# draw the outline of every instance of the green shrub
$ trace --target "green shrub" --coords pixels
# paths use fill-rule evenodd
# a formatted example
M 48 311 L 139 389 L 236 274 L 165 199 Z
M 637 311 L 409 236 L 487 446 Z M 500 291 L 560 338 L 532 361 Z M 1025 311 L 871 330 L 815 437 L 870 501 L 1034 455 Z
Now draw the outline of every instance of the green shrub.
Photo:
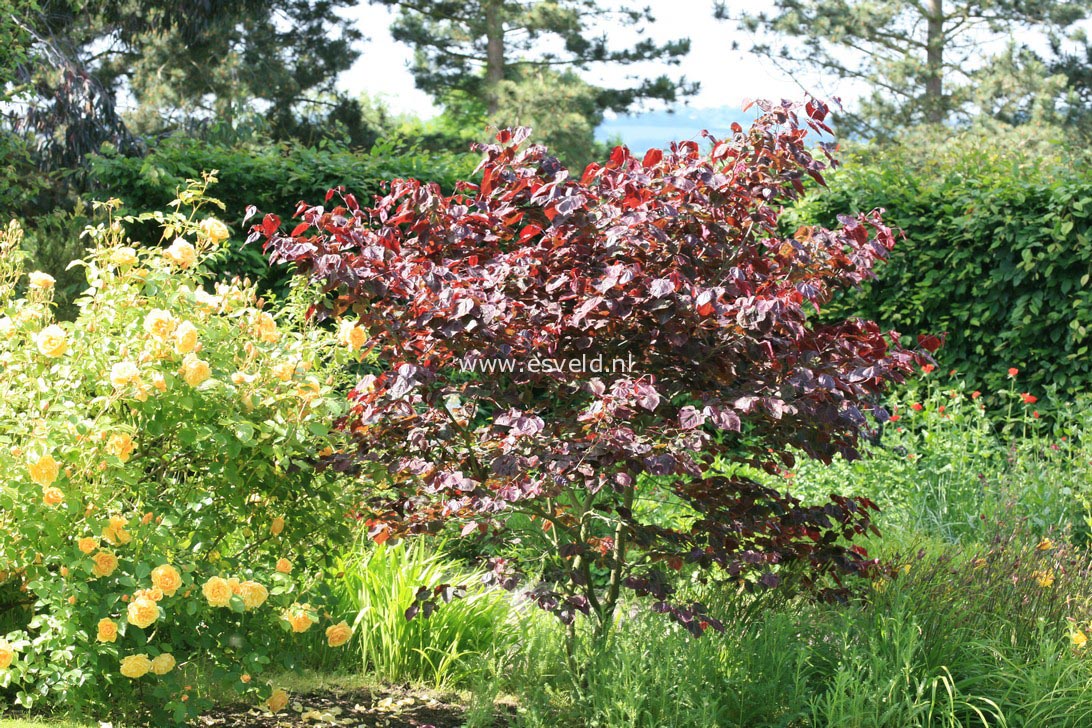
M 1004 370 L 1012 365 L 1029 372 L 1032 388 L 1041 393 L 1050 383 L 1071 394 L 1092 385 L 1092 358 L 1089 354 L 1092 302 L 1092 170 L 1088 155 L 1069 154 L 1046 134 L 1021 130 L 1006 132 L 948 134 L 942 138 L 916 135 L 893 147 L 862 147 L 850 156 L 841 170 L 828 176 L 830 188 L 812 193 L 794 212 L 792 224 L 832 224 L 840 210 L 885 207 L 887 223 L 907 233 L 878 273 L 878 279 L 847 295 L 829 313 L 832 317 L 854 312 L 906 334 L 947 331 L 948 340 L 937 356 L 943 369 L 956 368 L 983 390 L 1003 387 Z
M 199 177 L 202 172 L 216 170 L 221 183 L 216 191 L 226 205 L 222 217 L 235 233 L 233 247 L 213 273 L 246 276 L 258 284 L 259 291 L 272 290 L 283 294 L 288 280 L 283 268 L 271 268 L 257 245 L 241 246 L 247 232 L 242 221 L 250 204 L 262 212 L 291 213 L 301 200 L 322 200 L 329 189 L 342 185 L 364 202 L 381 191 L 381 181 L 400 177 L 422 177 L 436 181 L 450 192 L 456 181 L 469 175 L 478 159 L 472 154 L 423 153 L 413 149 L 397 149 L 388 143 L 380 143 L 367 152 L 354 152 L 327 142 L 314 149 L 292 144 L 249 143 L 234 145 L 212 144 L 187 136 L 174 136 L 156 142 L 146 156 L 125 156 L 108 149 L 91 160 L 91 189 L 123 201 L 122 213 L 164 208 L 174 198 L 185 179 Z M 134 236 L 153 241 L 151 227 L 134 231 Z
M 157 726 L 183 722 L 210 706 L 210 696 L 232 691 L 258 701 L 273 692 L 261 674 L 272 666 L 291 671 L 297 658 L 280 633 L 328 629 L 347 638 L 348 625 L 323 624 L 317 613 L 323 593 L 317 579 L 336 550 L 352 536 L 345 514 L 354 499 L 334 471 L 316 471 L 311 453 L 339 443 L 327 424 L 345 411 L 338 391 L 345 367 L 356 357 L 334 332 L 305 322 L 302 289 L 275 315 L 263 309 L 252 287 L 209 279 L 201 264 L 220 255 L 227 230 L 199 210 L 208 180 L 183 190 L 194 211 L 147 215 L 171 233 L 170 249 L 128 245 L 121 220 L 109 220 L 89 231 L 89 249 L 78 265 L 87 286 L 74 322 L 57 322 L 51 302 L 56 281 L 39 271 L 24 275 L 20 228 L 13 221 L 0 235 L 0 674 L 0 706 L 43 707 L 148 719 Z

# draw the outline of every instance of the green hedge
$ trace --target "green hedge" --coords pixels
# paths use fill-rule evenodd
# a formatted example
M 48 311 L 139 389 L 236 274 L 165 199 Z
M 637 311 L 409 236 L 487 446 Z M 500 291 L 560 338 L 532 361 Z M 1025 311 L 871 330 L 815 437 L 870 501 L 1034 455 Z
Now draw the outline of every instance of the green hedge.
M 128 157 L 106 150 L 91 160 L 91 181 L 94 198 L 116 197 L 123 201 L 122 214 L 165 208 L 188 178 L 197 178 L 205 171 L 218 170 L 219 183 L 209 191 L 227 205 L 222 219 L 231 227 L 236 246 L 218 274 L 248 276 L 266 290 L 281 292 L 288 273 L 270 269 L 258 246 L 241 246 L 247 232 L 242 222 L 247 206 L 254 205 L 263 213 L 271 212 L 288 221 L 301 201 L 322 205 L 327 190 L 342 185 L 364 203 L 379 191 L 382 180 L 409 176 L 436 182 L 450 192 L 458 180 L 470 177 L 478 158 L 470 154 L 430 153 L 401 149 L 382 143 L 365 152 L 353 152 L 328 143 L 315 149 L 293 144 L 249 144 L 226 147 L 179 135 L 157 142 L 146 156 Z
M 1068 152 L 1045 131 L 1018 130 L 953 134 L 945 138 L 914 136 L 891 148 L 863 147 L 851 152 L 843 168 L 829 175 L 829 189 L 814 191 L 794 209 L 793 224 L 832 224 L 840 211 L 884 207 L 890 224 L 906 232 L 889 261 L 879 269 L 879 279 L 835 302 L 833 316 L 854 312 L 908 335 L 926 332 L 947 332 L 947 341 L 937 360 L 946 369 L 956 369 L 984 389 L 1002 387 L 1009 367 L 1020 368 L 1020 387 L 1038 392 L 1053 386 L 1068 394 L 1088 389 L 1092 381 L 1089 333 L 1092 325 L 1092 164 L 1088 155 Z

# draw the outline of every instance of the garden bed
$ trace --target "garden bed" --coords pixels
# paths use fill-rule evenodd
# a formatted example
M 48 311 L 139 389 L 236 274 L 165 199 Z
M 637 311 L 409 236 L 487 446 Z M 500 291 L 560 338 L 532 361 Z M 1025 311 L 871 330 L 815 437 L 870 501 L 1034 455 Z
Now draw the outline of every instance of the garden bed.
M 245 704 L 227 705 L 199 718 L 196 725 L 206 728 L 283 728 L 290 726 L 355 726 L 393 728 L 455 728 L 465 724 L 467 709 L 454 696 L 426 694 L 408 689 L 389 688 L 381 690 L 357 689 L 330 689 L 318 690 L 295 697 L 284 711 L 274 714 L 265 709 Z M 510 724 L 503 713 L 497 713 L 493 724 L 499 727 Z

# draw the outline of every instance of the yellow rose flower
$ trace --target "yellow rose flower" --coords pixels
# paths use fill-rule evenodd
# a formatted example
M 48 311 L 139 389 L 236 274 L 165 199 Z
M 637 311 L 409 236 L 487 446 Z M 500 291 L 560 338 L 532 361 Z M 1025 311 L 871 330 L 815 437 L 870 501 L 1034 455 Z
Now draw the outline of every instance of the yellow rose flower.
M 77 545 L 81 552 L 88 555 L 98 548 L 98 540 L 92 537 L 83 537 L 78 540 Z
M 98 551 L 92 558 L 94 565 L 92 571 L 95 577 L 104 577 L 109 576 L 118 568 L 118 559 L 113 553 L 104 551 Z
M 163 591 L 157 587 L 152 587 L 139 590 L 134 593 L 134 599 L 139 598 L 145 598 L 157 603 L 163 599 L 164 595 Z
M 48 487 L 43 490 L 43 501 L 46 506 L 55 507 L 63 503 L 65 499 L 64 493 L 59 488 L 53 487 Z
M 250 610 L 256 609 L 262 605 L 268 597 L 268 591 L 265 586 L 255 581 L 248 580 L 240 583 L 238 592 L 243 601 L 245 609 Z
M 199 359 L 196 355 L 191 353 L 186 355 L 180 372 L 184 380 L 192 387 L 197 387 L 211 377 L 211 370 L 209 365 L 206 361 Z
M 167 384 L 164 376 L 160 373 L 156 372 L 151 377 L 153 386 L 161 393 L 167 391 Z
M 182 584 L 181 576 L 176 568 L 169 564 L 163 564 L 155 568 L 151 573 L 151 579 L 154 586 L 159 589 L 167 596 L 173 596 Z
M 249 374 L 238 370 L 231 375 L 231 380 L 233 384 L 240 386 L 253 383 L 257 378 L 257 374 Z
M 53 324 L 41 330 L 35 337 L 35 341 L 38 351 L 42 354 L 48 357 L 55 358 L 62 356 L 66 351 L 68 345 L 66 332 L 59 325 Z
M 175 352 L 179 354 L 187 354 L 194 351 L 198 342 L 198 333 L 196 327 L 188 321 L 184 321 L 177 326 L 174 335 L 174 344 Z
M 296 392 L 299 397 L 306 402 L 309 403 L 319 396 L 321 389 L 319 382 L 312 376 L 298 386 Z
M 129 520 L 121 516 L 112 516 L 107 527 L 105 527 L 102 533 L 103 538 L 110 543 L 123 545 L 131 542 L 131 535 L 124 529 Z
M 278 536 L 283 532 L 285 525 L 285 518 L 278 516 L 273 519 L 270 526 L 270 531 L 273 536 Z
M 131 679 L 137 679 L 147 674 L 152 668 L 152 662 L 146 654 L 129 655 L 121 661 L 120 670 L 122 675 Z
M 282 619 L 286 621 L 295 633 L 302 633 L 307 631 L 317 620 L 310 612 L 308 606 L 296 604 L 290 608 L 285 610 L 282 614 Z
M 203 289 L 199 288 L 194 291 L 194 300 L 200 310 L 206 313 L 211 313 L 217 311 L 221 305 L 221 301 L 220 297 L 207 292 Z
M 196 251 L 193 245 L 187 241 L 181 238 L 176 238 L 170 247 L 164 252 L 164 256 L 171 262 L 179 267 L 184 269 L 192 267 L 196 262 Z
M 28 463 L 27 469 L 32 481 L 43 487 L 51 486 L 56 480 L 60 472 L 59 463 L 53 458 L 51 454 L 46 454 L 33 461 Z
M 1086 645 L 1088 638 L 1082 630 L 1078 629 L 1071 635 L 1071 642 L 1075 648 L 1080 649 Z
M 114 364 L 111 369 L 109 378 L 112 385 L 117 388 L 121 388 L 131 383 L 138 381 L 140 374 L 139 369 L 136 364 L 130 361 L 123 361 Z
M 360 349 L 366 343 L 368 336 L 367 331 L 353 322 L 348 320 L 342 320 L 339 326 L 338 335 L 339 343 L 353 351 Z
M 112 251 L 109 257 L 109 261 L 114 265 L 118 267 L 127 267 L 133 265 L 138 261 L 135 249 L 127 246 L 123 246 Z
M 127 618 L 129 623 L 142 629 L 146 628 L 155 622 L 159 616 L 159 608 L 155 601 L 145 596 L 141 596 L 132 600 L 129 604 L 127 610 Z
M 296 369 L 296 364 L 293 362 L 284 362 L 273 365 L 272 370 L 273 376 L 279 380 L 286 382 L 292 379 Z
M 151 669 L 154 674 L 160 676 L 164 675 L 173 670 L 177 663 L 172 654 L 168 653 L 162 653 L 151 661 Z
M 213 576 L 205 583 L 202 590 L 204 595 L 210 606 L 217 607 L 227 607 L 233 595 L 233 591 L 229 582 L 221 577 Z
M 9 642 L 1 638 L 0 639 L 0 670 L 5 670 L 9 668 L 13 662 L 15 657 L 15 653 L 14 649 Z
M 280 558 L 276 563 L 275 568 L 278 572 L 285 574 L 290 574 L 293 569 L 293 565 L 288 559 L 284 558 Z
M 342 621 L 337 624 L 331 626 L 326 629 L 326 634 L 328 645 L 335 648 L 344 645 L 352 637 L 352 631 L 345 621 Z
M 111 436 L 107 444 L 106 448 L 109 453 L 115 456 L 124 463 L 128 461 L 135 447 L 131 436 L 126 433 L 119 433 Z
M 288 705 L 289 697 L 287 693 L 282 689 L 276 689 L 265 703 L 272 713 L 280 712 Z
M 213 218 L 206 218 L 199 223 L 199 228 L 204 237 L 212 244 L 217 244 L 227 239 L 230 234 L 225 224 L 217 219 Z
M 153 309 L 144 317 L 143 328 L 147 333 L 161 340 L 166 340 L 175 329 L 178 323 L 172 314 L 166 310 L 158 309 Z
M 252 318 L 251 325 L 255 335 L 262 341 L 266 343 L 274 343 L 279 339 L 280 335 L 277 329 L 276 322 L 272 315 L 267 312 L 256 312 Z
M 116 641 L 118 634 L 118 626 L 112 619 L 104 618 L 98 622 L 97 629 L 97 640 L 101 642 L 107 642 L 112 643 Z
M 30 287 L 42 290 L 48 290 L 54 288 L 55 280 L 52 276 L 40 271 L 35 271 L 28 274 L 28 283 Z

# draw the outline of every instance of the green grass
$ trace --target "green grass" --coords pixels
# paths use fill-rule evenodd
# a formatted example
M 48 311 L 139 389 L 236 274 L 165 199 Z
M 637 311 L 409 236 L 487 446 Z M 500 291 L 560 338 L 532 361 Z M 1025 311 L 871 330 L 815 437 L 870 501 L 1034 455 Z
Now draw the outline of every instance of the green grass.
M 355 665 L 342 661 L 339 666 L 364 671 L 379 680 L 395 683 L 409 682 L 439 688 L 462 684 L 479 669 L 480 663 L 512 648 L 518 631 L 516 612 L 507 594 L 482 586 L 483 572 L 457 566 L 425 542 L 374 545 L 363 537 L 355 549 L 336 565 L 335 592 L 340 602 L 336 608 L 354 627 L 354 636 L 347 654 L 357 654 Z M 414 603 L 418 589 L 424 586 L 431 590 L 443 584 L 465 587 L 465 595 L 446 603 L 437 599 L 435 611 L 427 617 L 421 615 L 407 621 L 406 612 Z
M 1058 542 L 1040 551 L 1038 539 L 1011 532 L 983 545 L 956 547 L 935 543 L 902 557 L 897 578 L 878 580 L 850 605 L 819 604 L 801 599 L 772 601 L 756 611 L 732 592 L 703 588 L 692 593 L 719 607 L 728 629 L 695 639 L 657 614 L 634 609 L 621 618 L 609 650 L 597 655 L 582 655 L 588 671 L 574 678 L 565 668 L 562 629 L 544 616 L 529 620 L 516 658 L 493 666 L 491 680 L 480 686 L 470 725 L 489 725 L 489 706 L 501 696 L 514 695 L 519 707 L 515 725 L 536 728 L 564 726 L 641 727 L 760 726 L 1079 726 L 1092 724 L 1092 655 L 1072 649 L 1070 617 L 1085 626 L 1091 617 L 1092 567 L 1088 554 Z M 1051 587 L 1040 586 L 1039 575 L 1049 571 L 1056 576 Z

